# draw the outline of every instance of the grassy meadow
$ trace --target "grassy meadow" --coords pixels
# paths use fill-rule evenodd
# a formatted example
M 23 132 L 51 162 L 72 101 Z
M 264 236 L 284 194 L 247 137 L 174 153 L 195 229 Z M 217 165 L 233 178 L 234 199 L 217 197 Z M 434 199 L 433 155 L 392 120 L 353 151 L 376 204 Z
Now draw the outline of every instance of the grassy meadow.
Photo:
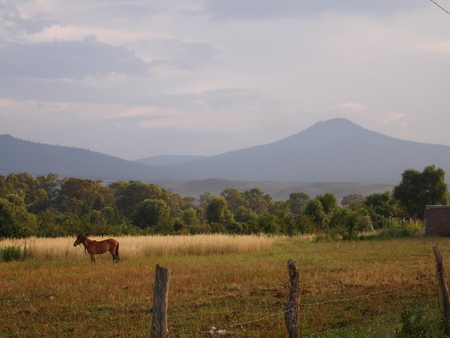
M 438 245 L 444 259 L 444 266 L 450 265 L 450 238 L 432 238 L 418 237 L 390 240 L 344 241 L 314 241 L 312 237 L 299 237 L 202 235 L 192 236 L 116 237 L 120 244 L 120 264 L 113 263 L 110 254 L 97 255 L 97 264 L 91 265 L 89 256 L 82 247 L 73 247 L 74 238 L 11 240 L 0 241 L 0 249 L 13 246 L 20 247 L 27 252 L 26 259 L 0 263 L 0 337 L 72 336 L 77 337 L 148 337 L 152 314 L 154 277 L 156 263 L 171 270 L 168 315 L 169 337 L 208 337 L 213 326 L 226 332 L 213 334 L 224 337 L 287 337 L 283 314 L 289 297 L 290 286 L 286 260 L 293 258 L 300 273 L 301 287 L 300 329 L 303 337 L 396 337 L 396 331 L 403 328 L 402 312 L 405 308 L 414 315 L 406 317 L 423 330 L 436 330 L 441 323 L 439 290 L 435 273 L 433 246 Z

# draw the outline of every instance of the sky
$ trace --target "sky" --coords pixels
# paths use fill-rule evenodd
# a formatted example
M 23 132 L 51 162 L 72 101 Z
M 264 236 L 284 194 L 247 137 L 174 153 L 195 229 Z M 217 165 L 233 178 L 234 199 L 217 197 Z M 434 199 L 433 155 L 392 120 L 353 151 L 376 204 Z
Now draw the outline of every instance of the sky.
M 0 0 L 0 133 L 35 142 L 88 149 L 129 160 L 161 155 L 213 155 L 277 141 L 302 131 L 318 122 L 338 117 L 347 119 L 367 129 L 400 139 L 450 146 L 450 13 L 450 0 L 163 0 Z

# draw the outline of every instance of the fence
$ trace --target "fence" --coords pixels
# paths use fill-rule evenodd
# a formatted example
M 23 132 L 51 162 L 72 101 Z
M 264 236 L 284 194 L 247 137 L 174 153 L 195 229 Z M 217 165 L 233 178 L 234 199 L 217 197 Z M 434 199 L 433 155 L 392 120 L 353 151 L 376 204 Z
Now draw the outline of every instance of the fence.
M 435 319 L 438 324 L 442 323 L 443 330 L 446 336 L 450 336 L 450 302 L 449 293 L 445 279 L 444 273 L 443 260 L 438 247 L 433 247 L 436 263 L 436 273 L 416 280 L 416 281 L 394 288 L 351 297 L 320 301 L 313 303 L 300 303 L 300 274 L 293 260 L 289 259 L 287 263 L 291 287 L 290 292 L 290 296 L 285 310 L 268 315 L 259 319 L 227 325 L 220 328 L 212 327 L 211 330 L 203 333 L 216 334 L 225 334 L 228 330 L 239 327 L 266 320 L 271 317 L 284 315 L 287 332 L 290 338 L 296 338 L 301 336 L 299 324 L 299 309 L 327 304 L 353 301 L 358 299 L 367 298 L 383 294 L 392 293 L 422 282 L 422 281 L 436 277 L 439 283 L 440 294 L 442 302 L 442 315 L 440 319 Z M 163 338 L 168 337 L 169 333 L 167 321 L 169 280 L 170 275 L 170 271 L 157 265 L 156 270 L 154 293 L 153 315 L 151 329 L 151 338 Z M 310 337 L 316 336 L 373 323 L 373 319 L 369 321 L 350 324 L 334 329 L 328 329 L 306 335 Z M 377 320 L 382 321 L 393 316 L 399 316 L 402 311 L 383 316 Z M 421 336 L 421 332 L 417 332 L 417 336 Z

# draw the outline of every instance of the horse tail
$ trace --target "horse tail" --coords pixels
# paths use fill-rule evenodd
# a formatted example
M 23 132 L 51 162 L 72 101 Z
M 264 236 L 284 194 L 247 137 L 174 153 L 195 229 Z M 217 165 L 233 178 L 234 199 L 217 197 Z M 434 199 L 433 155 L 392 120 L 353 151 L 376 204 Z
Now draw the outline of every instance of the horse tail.
M 120 261 L 119 254 L 119 242 L 117 242 L 117 246 L 115 251 L 116 259 L 117 262 Z

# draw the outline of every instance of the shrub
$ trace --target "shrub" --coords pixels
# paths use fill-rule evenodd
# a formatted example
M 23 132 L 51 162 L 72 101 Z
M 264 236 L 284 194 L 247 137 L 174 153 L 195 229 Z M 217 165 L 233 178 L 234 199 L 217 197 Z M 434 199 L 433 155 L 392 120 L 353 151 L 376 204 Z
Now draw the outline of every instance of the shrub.
M 423 337 L 430 338 L 445 337 L 447 336 L 443 333 L 442 322 L 434 323 L 436 322 L 431 319 L 426 318 L 424 308 L 418 305 L 419 304 L 415 304 L 410 307 L 404 307 L 401 317 L 402 326 L 401 330 L 397 328 L 395 332 L 396 332 L 396 337 L 400 338 L 413 337 Z
M 375 237 L 375 238 L 380 239 L 392 239 L 406 237 L 413 237 L 416 233 L 416 231 L 408 229 L 396 228 L 388 228 L 381 230 Z
M 1 248 L 0 251 L 0 262 L 7 262 L 15 260 L 25 260 L 23 259 L 30 257 L 30 253 L 26 246 L 23 250 L 19 247 L 15 246 L 7 246 L 9 247 Z

